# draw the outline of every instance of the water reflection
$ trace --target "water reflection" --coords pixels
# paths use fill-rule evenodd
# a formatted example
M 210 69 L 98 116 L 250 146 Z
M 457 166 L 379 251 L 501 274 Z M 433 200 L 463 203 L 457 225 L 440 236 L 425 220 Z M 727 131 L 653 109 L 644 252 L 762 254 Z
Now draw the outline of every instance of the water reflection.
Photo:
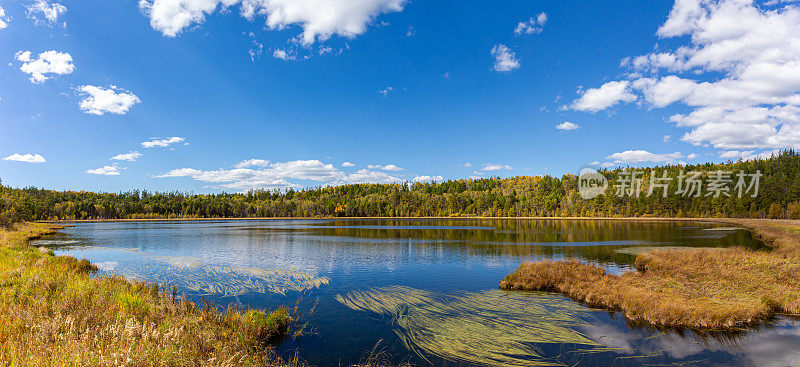
M 418 365 L 454 366 L 479 364 L 477 360 L 462 357 L 469 350 L 452 346 L 468 344 L 477 338 L 500 340 L 490 333 L 510 324 L 521 333 L 534 325 L 545 331 L 556 312 L 537 316 L 534 322 L 516 324 L 534 303 L 515 303 L 500 310 L 464 300 L 494 297 L 500 279 L 524 261 L 552 258 L 576 257 L 622 271 L 631 265 L 637 253 L 655 247 L 761 247 L 747 231 L 709 223 L 558 220 L 492 220 L 446 219 L 438 220 L 303 220 L 81 223 L 37 244 L 53 247 L 57 253 L 87 258 L 99 265 L 102 274 L 119 273 L 138 279 L 176 284 L 191 297 L 203 297 L 225 306 L 232 301 L 242 306 L 269 308 L 293 304 L 300 298 L 300 309 L 316 309 L 312 318 L 316 334 L 286 340 L 279 350 L 289 356 L 298 350 L 301 358 L 316 366 L 337 366 L 359 361 L 380 339 L 397 361 L 408 360 Z M 561 302 L 549 310 L 574 310 L 583 324 L 571 322 L 567 328 L 597 345 L 577 347 L 580 343 L 544 343 L 528 334 L 512 334 L 503 346 L 527 351 L 514 358 L 530 361 L 555 361 L 568 365 L 613 365 L 680 364 L 699 361 L 704 365 L 783 365 L 800 364 L 800 353 L 792 352 L 800 342 L 798 322 L 780 318 L 775 326 L 743 333 L 730 340 L 635 327 L 614 313 L 593 310 L 555 295 L 546 296 Z M 404 307 L 406 328 L 394 321 L 398 319 L 372 312 L 357 311 L 336 299 L 395 285 L 434 296 L 433 307 Z M 496 355 L 482 359 L 484 364 L 509 364 Z M 436 320 L 460 320 L 451 324 L 422 322 L 426 314 Z M 489 330 L 476 326 L 481 320 L 500 323 Z M 485 340 L 485 352 L 498 353 L 496 345 Z M 459 330 L 458 324 L 475 326 L 461 328 L 462 334 L 447 334 L 445 330 Z M 444 341 L 430 338 L 437 334 L 449 337 Z M 428 334 L 413 334 L 421 329 Z

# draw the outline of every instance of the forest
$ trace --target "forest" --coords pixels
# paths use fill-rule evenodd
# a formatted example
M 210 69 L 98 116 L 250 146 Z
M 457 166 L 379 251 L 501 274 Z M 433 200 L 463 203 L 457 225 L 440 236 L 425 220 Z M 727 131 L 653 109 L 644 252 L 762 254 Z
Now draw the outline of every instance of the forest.
M 279 191 L 253 190 L 243 193 L 194 194 L 175 191 L 162 193 L 139 190 L 116 193 L 100 193 L 81 191 L 56 191 L 31 187 L 21 188 L 4 187 L 0 180 L 0 225 L 7 226 L 17 221 L 61 220 L 189 218 L 324 217 L 671 217 L 785 218 L 800 219 L 800 153 L 788 149 L 765 159 L 731 161 L 719 164 L 669 165 L 650 168 L 620 168 L 598 171 L 610 181 L 604 194 L 586 201 L 579 193 L 579 176 L 567 174 L 559 178 L 548 176 L 465 179 L 426 183 L 358 184 Z M 757 188 L 741 195 L 734 190 L 738 174 L 758 175 Z M 688 181 L 682 180 L 692 172 L 697 172 L 695 180 L 705 184 L 697 192 L 678 194 Z M 639 185 L 614 184 L 634 171 L 638 173 Z M 729 185 L 730 190 L 718 191 L 706 190 L 714 185 L 713 181 Z M 662 187 L 649 196 L 650 188 L 658 181 Z M 726 179 L 720 181 L 720 172 L 725 172 Z M 665 187 L 669 194 L 661 195 Z

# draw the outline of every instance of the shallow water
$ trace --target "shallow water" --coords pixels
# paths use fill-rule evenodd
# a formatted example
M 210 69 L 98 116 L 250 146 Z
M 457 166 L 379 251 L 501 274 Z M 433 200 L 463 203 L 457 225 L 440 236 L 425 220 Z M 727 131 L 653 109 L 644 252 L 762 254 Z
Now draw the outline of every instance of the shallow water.
M 58 253 L 88 259 L 97 264 L 101 274 L 119 273 L 127 277 L 175 285 L 190 298 L 211 300 L 220 305 L 233 303 L 243 307 L 273 308 L 298 304 L 304 322 L 308 322 L 304 336 L 285 338 L 278 350 L 284 357 L 296 354 L 313 366 L 336 366 L 359 362 L 376 344 L 395 363 L 409 361 L 419 366 L 518 365 L 667 365 L 691 363 L 702 365 L 796 366 L 800 364 L 800 322 L 782 317 L 769 326 L 732 335 L 700 336 L 690 333 L 631 326 L 622 317 L 605 311 L 590 309 L 556 294 L 497 291 L 499 280 L 525 260 L 579 258 L 618 272 L 629 270 L 637 252 L 650 247 L 715 247 L 740 246 L 760 248 L 749 232 L 708 223 L 545 220 L 268 220 L 262 221 L 131 222 L 79 223 L 37 243 L 53 248 Z

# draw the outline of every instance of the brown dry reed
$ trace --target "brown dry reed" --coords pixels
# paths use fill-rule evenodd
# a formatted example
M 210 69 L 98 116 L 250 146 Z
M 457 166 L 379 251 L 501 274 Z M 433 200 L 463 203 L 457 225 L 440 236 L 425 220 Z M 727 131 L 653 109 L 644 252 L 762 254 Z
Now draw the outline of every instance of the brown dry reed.
M 0 230 L 0 365 L 23 366 L 108 366 L 112 365 L 143 366 L 161 365 L 172 366 L 241 366 L 264 365 L 277 366 L 286 364 L 274 356 L 270 342 L 286 329 L 288 311 L 282 308 L 270 313 L 258 310 L 242 312 L 232 308 L 219 312 L 210 307 L 199 308 L 183 299 L 176 303 L 174 291 L 160 289 L 158 285 L 128 280 L 118 276 L 98 277 L 90 275 L 97 269 L 89 261 L 53 255 L 52 251 L 30 247 L 27 240 L 51 233 L 56 227 L 51 225 L 22 223 L 12 230 Z
M 772 251 L 753 251 L 742 248 L 671 250 L 656 250 L 639 254 L 635 262 L 636 271 L 626 272 L 620 275 L 608 274 L 605 269 L 573 260 L 561 261 L 549 261 L 522 264 L 515 272 L 506 276 L 500 283 L 501 289 L 555 291 L 591 306 L 618 310 L 631 321 L 670 327 L 686 327 L 694 329 L 731 329 L 758 324 L 769 320 L 778 314 L 800 315 L 800 223 L 785 221 L 725 220 L 725 222 L 750 228 L 755 235 L 771 247 Z

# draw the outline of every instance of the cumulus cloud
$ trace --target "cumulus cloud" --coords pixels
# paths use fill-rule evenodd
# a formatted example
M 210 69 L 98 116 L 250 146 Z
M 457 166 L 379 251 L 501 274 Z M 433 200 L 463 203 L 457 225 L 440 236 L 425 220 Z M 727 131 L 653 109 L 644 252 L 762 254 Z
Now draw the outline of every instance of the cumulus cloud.
M 542 12 L 535 18 L 531 17 L 528 21 L 523 22 L 519 22 L 515 28 L 514 33 L 519 36 L 520 35 L 528 35 L 541 33 L 543 30 L 543 26 L 547 23 L 548 17 L 546 13 Z
M 500 72 L 509 72 L 519 68 L 520 67 L 520 63 L 516 56 L 514 52 L 506 46 L 502 44 L 498 44 L 493 47 L 491 51 L 491 55 L 495 58 L 495 62 L 493 67 L 495 71 Z
M 382 14 L 402 11 L 407 0 L 139 0 L 139 7 L 150 19 L 151 26 L 168 37 L 174 37 L 190 26 L 204 22 L 206 16 L 218 10 L 225 11 L 238 5 L 240 15 L 251 21 L 257 16 L 266 18 L 266 26 L 270 29 L 278 30 L 293 26 L 303 28 L 298 40 L 304 44 L 309 45 L 317 41 L 324 41 L 334 35 L 350 38 L 363 34 L 373 19 Z
M 650 108 L 660 108 L 680 104 L 690 108 L 689 112 L 671 116 L 668 120 L 688 130 L 681 139 L 694 145 L 708 146 L 727 151 L 746 151 L 760 149 L 800 148 L 800 38 L 800 6 L 795 2 L 786 2 L 777 7 L 763 6 L 751 0 L 677 0 L 674 5 L 667 20 L 656 32 L 660 38 L 680 38 L 683 43 L 673 50 L 660 50 L 622 60 L 622 65 L 631 71 L 622 83 L 629 82 L 631 91 L 639 93 Z
M 745 160 L 766 159 L 778 154 L 779 154 L 780 150 L 776 150 L 764 151 L 757 154 L 755 150 L 745 151 L 738 151 L 734 150 L 728 151 L 723 151 L 719 153 L 719 157 L 723 159 L 738 160 Z
M 45 24 L 52 27 L 58 23 L 58 18 L 68 10 L 64 5 L 56 2 L 50 3 L 45 0 L 37 0 L 26 7 L 26 16 L 33 21 L 36 25 Z
M 514 168 L 511 166 L 506 164 L 486 163 L 481 166 L 481 170 L 484 171 L 490 171 L 507 170 L 511 170 Z
M 10 22 L 10 17 L 7 16 L 5 11 L 1 6 L 0 9 L 0 29 L 2 29 L 7 28 L 8 24 L 9 20 Z
M 679 152 L 664 154 L 659 154 L 653 153 L 643 150 L 630 150 L 613 154 L 607 157 L 613 164 L 623 164 L 660 163 L 674 164 L 683 163 L 679 160 L 684 158 L 682 154 Z
M 349 162 L 343 162 L 342 165 L 342 167 L 351 167 L 356 166 L 353 163 Z
M 572 102 L 571 108 L 575 110 L 589 112 L 593 113 L 616 105 L 622 102 L 631 102 L 635 101 L 637 97 L 629 91 L 630 81 L 613 81 L 605 84 L 598 88 L 591 88 L 582 92 L 581 97 Z
M 576 130 L 576 129 L 580 128 L 580 126 L 574 123 L 567 121 L 563 122 L 563 123 L 556 125 L 556 129 L 564 131 Z
M 412 179 L 413 182 L 440 182 L 444 180 L 443 176 L 429 176 L 426 175 L 422 176 L 417 176 Z
M 112 176 L 116 176 L 120 175 L 119 169 L 118 167 L 114 165 L 115 166 L 105 166 L 95 169 L 90 169 L 86 171 L 88 174 L 99 175 Z
M 46 161 L 44 157 L 38 154 L 23 154 L 15 153 L 7 157 L 3 158 L 3 160 L 10 161 L 22 162 L 27 163 L 45 163 Z
M 473 165 L 469 162 L 465 162 L 467 163 L 460 164 L 459 166 L 465 168 L 471 168 L 472 166 Z
M 71 74 L 75 69 L 72 58 L 70 54 L 51 50 L 40 53 L 34 60 L 30 51 L 20 51 L 15 54 L 15 60 L 22 62 L 20 70 L 26 74 L 30 75 L 30 81 L 35 84 L 40 84 L 55 75 Z
M 156 138 L 152 138 L 149 140 L 141 143 L 140 145 L 145 148 L 163 147 L 167 147 L 174 144 L 180 143 L 185 141 L 186 139 L 182 137 L 172 137 L 164 139 Z
M 222 169 L 207 171 L 189 168 L 174 169 L 155 177 L 160 178 L 189 177 L 198 181 L 215 184 L 211 187 L 244 191 L 251 189 L 283 189 L 301 186 L 297 183 L 289 182 L 289 180 L 313 181 L 329 185 L 334 185 L 358 183 L 383 183 L 400 182 L 399 178 L 391 176 L 385 172 L 363 169 L 349 175 L 330 165 L 317 160 L 299 160 L 295 161 L 267 163 L 260 160 L 254 164 L 251 159 L 246 165 L 238 164 L 231 169 Z M 244 168 L 255 166 L 259 168 Z
M 259 167 L 266 167 L 270 165 L 270 161 L 261 159 L 248 159 L 250 160 L 245 160 L 239 163 L 234 166 L 236 168 Z
M 367 168 L 371 169 L 375 169 L 387 171 L 400 171 L 404 170 L 404 169 L 393 164 L 388 164 L 390 165 L 368 165 Z
M 111 158 L 111 160 L 126 161 L 136 161 L 143 156 L 142 155 L 142 154 L 137 151 L 129 151 L 131 152 L 116 155 Z
M 81 110 L 88 114 L 101 115 L 108 113 L 123 115 L 127 113 L 133 105 L 141 102 L 139 98 L 132 93 L 119 88 L 113 85 L 107 88 L 100 87 L 89 85 L 85 85 L 78 88 L 78 91 L 86 97 L 79 104 Z
M 372 171 L 365 169 L 363 169 L 348 175 L 344 178 L 343 183 L 350 184 L 366 184 L 370 183 L 377 184 L 384 184 L 400 182 L 399 178 L 392 176 L 385 172 L 376 171 Z

